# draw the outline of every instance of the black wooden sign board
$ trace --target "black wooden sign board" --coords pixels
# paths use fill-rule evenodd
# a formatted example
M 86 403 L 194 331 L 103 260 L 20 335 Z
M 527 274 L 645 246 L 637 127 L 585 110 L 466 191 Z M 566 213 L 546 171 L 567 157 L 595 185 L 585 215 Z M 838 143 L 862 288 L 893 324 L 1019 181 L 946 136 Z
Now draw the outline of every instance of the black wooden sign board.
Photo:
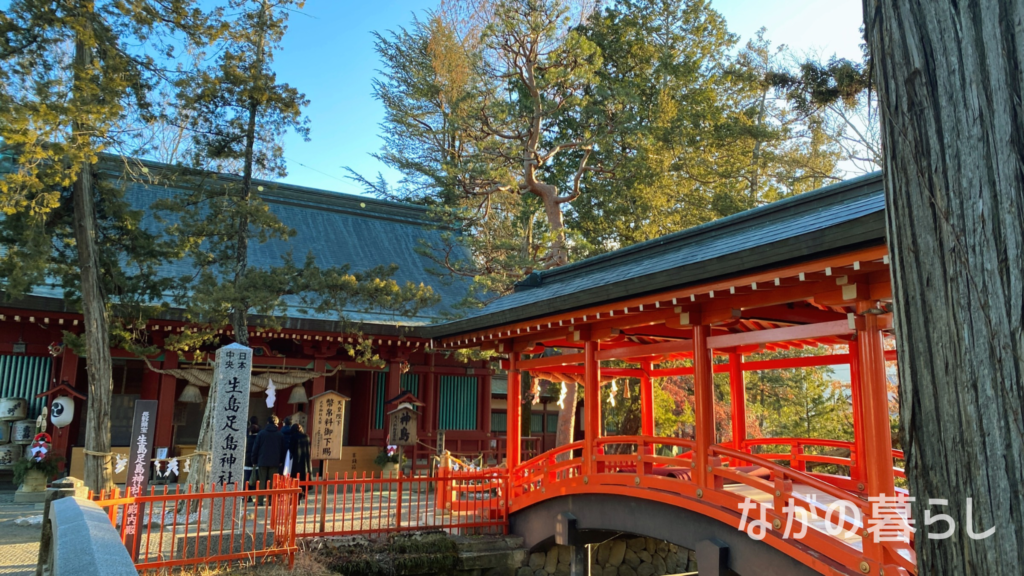
M 136 400 L 126 483 L 126 496 L 139 496 L 143 494 L 148 484 L 151 468 L 150 464 L 154 432 L 157 414 L 158 402 L 154 400 Z M 139 504 L 131 504 L 126 506 L 123 520 L 125 545 L 133 560 L 137 560 L 141 537 L 139 529 L 141 522 L 139 517 L 141 510 Z

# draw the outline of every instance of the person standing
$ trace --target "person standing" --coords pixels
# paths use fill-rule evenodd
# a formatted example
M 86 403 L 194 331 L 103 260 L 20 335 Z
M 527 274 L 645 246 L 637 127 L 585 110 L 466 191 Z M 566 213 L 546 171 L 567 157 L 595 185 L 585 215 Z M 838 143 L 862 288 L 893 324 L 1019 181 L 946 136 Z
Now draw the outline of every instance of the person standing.
M 278 427 L 279 420 L 276 415 L 272 415 L 268 418 L 266 426 L 257 434 L 253 447 L 252 463 L 256 473 L 252 476 L 255 488 L 267 488 L 274 475 L 278 473 L 281 467 L 285 451 L 287 447 L 285 440 Z M 258 496 L 258 505 L 263 505 L 263 496 Z
M 245 482 L 248 485 L 252 483 L 253 469 L 253 448 L 255 443 L 256 437 L 260 431 L 257 416 L 252 416 L 247 430 L 246 441 L 246 448 L 244 464 Z
M 291 476 L 303 480 L 307 480 L 312 477 L 311 462 L 311 448 L 309 436 L 305 434 L 304 429 L 300 424 L 293 424 L 291 438 L 290 450 L 292 457 L 292 472 Z M 300 493 L 299 497 L 300 501 L 304 499 L 305 493 Z

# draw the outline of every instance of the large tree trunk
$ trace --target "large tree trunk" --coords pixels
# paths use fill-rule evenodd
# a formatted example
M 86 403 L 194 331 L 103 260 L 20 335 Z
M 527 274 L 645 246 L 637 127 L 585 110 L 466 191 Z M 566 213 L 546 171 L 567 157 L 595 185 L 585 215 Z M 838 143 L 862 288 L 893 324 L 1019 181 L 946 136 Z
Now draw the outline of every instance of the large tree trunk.
M 1024 53 L 1024 5 L 1018 0 L 953 1 L 865 0 L 865 24 L 880 96 L 896 324 L 900 349 L 899 380 L 908 474 L 918 532 L 916 539 L 919 574 L 1019 574 L 1024 563 L 1024 330 L 1024 252 L 1024 113 L 1022 109 Z M 923 522 L 929 499 L 948 499 L 948 506 L 930 506 L 932 514 L 950 514 L 958 528 L 949 540 L 930 540 Z M 968 535 L 968 521 L 976 534 L 996 526 L 994 535 L 977 541 Z M 944 521 L 930 527 L 937 534 L 945 529 Z M 973 499 L 972 515 L 968 516 L 968 499 Z
M 552 192 L 541 195 L 544 205 L 545 213 L 552 236 L 549 246 L 549 253 L 546 258 L 548 267 L 552 268 L 568 264 L 568 255 L 563 217 L 560 205 L 557 200 L 557 195 L 553 186 L 541 184 L 539 185 L 551 188 Z
M 96 454 L 85 454 L 84 482 L 93 491 L 109 489 L 113 486 L 110 462 L 110 419 L 112 384 L 112 369 L 107 312 L 101 283 L 99 258 L 96 241 L 96 223 L 91 166 L 83 161 L 73 188 L 74 230 L 80 275 L 82 307 L 85 339 L 88 383 L 85 449 Z M 83 70 L 91 61 L 91 50 L 83 41 L 77 40 L 75 52 L 76 70 Z M 73 127 L 72 139 L 89 138 L 87 128 L 76 123 Z M 75 77 L 76 85 L 84 80 Z

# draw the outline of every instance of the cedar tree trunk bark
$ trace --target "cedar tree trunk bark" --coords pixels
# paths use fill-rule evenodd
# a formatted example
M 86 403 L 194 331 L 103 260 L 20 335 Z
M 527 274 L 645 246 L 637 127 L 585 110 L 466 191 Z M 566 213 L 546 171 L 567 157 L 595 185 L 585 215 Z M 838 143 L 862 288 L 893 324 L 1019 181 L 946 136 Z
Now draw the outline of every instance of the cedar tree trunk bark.
M 901 407 L 910 491 L 913 496 L 919 574 L 1019 574 L 1024 563 L 1024 236 L 1024 76 L 1024 4 L 1018 0 L 864 0 L 866 33 L 880 96 L 889 241 L 898 342 Z M 924 510 L 952 516 L 958 527 L 949 540 L 928 539 L 925 533 L 945 531 L 944 521 L 926 528 Z M 967 523 L 976 536 L 995 526 L 995 533 L 983 540 L 970 537 Z M 929 499 L 948 499 L 948 506 L 928 505 Z

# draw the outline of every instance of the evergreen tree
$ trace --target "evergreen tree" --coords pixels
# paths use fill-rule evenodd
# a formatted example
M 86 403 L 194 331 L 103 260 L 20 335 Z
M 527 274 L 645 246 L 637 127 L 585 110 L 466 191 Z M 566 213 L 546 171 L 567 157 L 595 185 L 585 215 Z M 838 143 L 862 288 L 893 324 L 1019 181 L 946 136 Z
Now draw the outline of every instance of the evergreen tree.
M 249 344 L 249 328 L 256 323 L 274 328 L 290 306 L 309 308 L 321 313 L 332 312 L 344 321 L 344 309 L 372 309 L 400 315 L 411 314 L 438 301 L 429 287 L 410 283 L 401 286 L 391 279 L 396 266 L 379 266 L 369 270 L 352 271 L 349 266 L 321 267 L 312 252 L 299 262 L 288 251 L 277 266 L 259 267 L 250 265 L 250 247 L 272 241 L 285 242 L 296 234 L 273 214 L 262 197 L 264 187 L 253 182 L 258 176 L 281 177 L 287 175 L 281 139 L 289 130 L 306 137 L 309 129 L 301 111 L 309 101 L 294 87 L 278 82 L 272 66 L 274 53 L 286 32 L 289 12 L 302 7 L 302 0 L 230 0 L 232 18 L 226 21 L 216 63 L 178 82 L 178 124 L 185 126 L 192 138 L 193 157 L 174 176 L 184 189 L 155 206 L 168 224 L 166 231 L 193 266 L 191 273 L 176 280 L 176 303 L 184 309 L 186 318 L 193 323 L 192 329 L 170 339 L 167 346 L 180 350 L 194 349 L 218 341 L 217 330 L 230 323 L 236 343 Z M 208 402 L 197 450 L 208 453 L 212 402 Z M 204 484 L 209 462 L 194 462 L 190 484 Z M 371 360 L 368 345 L 346 347 L 361 360 Z M 241 177 L 219 176 L 220 171 L 237 170 Z
M 89 398 L 86 421 L 85 483 L 94 491 L 111 487 L 109 412 L 111 397 L 111 330 L 116 331 L 114 345 L 145 320 L 139 315 L 119 314 L 110 307 L 149 303 L 162 288 L 150 282 L 155 261 L 162 257 L 154 240 L 136 226 L 141 214 L 127 209 L 118 187 L 97 182 L 98 164 L 102 151 L 117 150 L 125 135 L 120 129 L 129 109 L 145 115 L 149 107 L 148 94 L 166 69 L 157 60 L 175 57 L 175 47 L 185 43 L 202 45 L 213 32 L 204 13 L 189 0 L 154 1 L 138 0 L 129 5 L 113 0 L 73 1 L 13 0 L 0 15 L 0 140 L 10 169 L 0 181 L 0 205 L 3 211 L 3 291 L 12 298 L 56 275 L 84 315 L 84 339 L 67 338 L 84 350 L 88 374 Z M 138 174 L 126 163 L 126 175 Z

